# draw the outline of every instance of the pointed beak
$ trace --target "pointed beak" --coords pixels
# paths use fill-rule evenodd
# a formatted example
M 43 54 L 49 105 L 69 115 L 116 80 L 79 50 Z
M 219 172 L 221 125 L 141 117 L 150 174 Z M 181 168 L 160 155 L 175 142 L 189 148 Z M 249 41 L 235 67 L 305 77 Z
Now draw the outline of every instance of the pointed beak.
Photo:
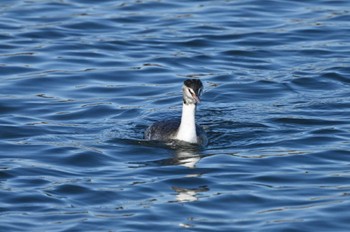
M 200 103 L 200 99 L 199 96 L 198 96 L 195 94 L 194 94 L 191 96 L 195 99 L 196 103 Z

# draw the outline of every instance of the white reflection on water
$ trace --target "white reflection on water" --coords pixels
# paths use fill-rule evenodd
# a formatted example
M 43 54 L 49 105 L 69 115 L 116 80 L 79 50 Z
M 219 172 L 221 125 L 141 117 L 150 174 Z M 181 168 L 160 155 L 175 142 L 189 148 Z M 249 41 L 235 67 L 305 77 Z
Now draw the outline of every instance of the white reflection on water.
M 188 188 L 172 187 L 173 190 L 176 191 L 176 201 L 181 202 L 190 202 L 197 201 L 198 199 L 198 193 L 203 192 L 205 192 L 209 190 L 210 189 L 205 186 L 201 186 L 197 188 Z
M 196 165 L 201 158 L 199 155 L 199 154 L 192 150 L 183 150 L 181 149 L 176 151 L 176 159 L 178 160 L 178 164 L 185 167 L 190 168 L 195 168 L 196 166 Z
M 192 169 L 196 168 L 196 164 L 200 161 L 201 157 L 196 149 L 190 149 L 182 148 L 176 150 L 176 156 L 177 164 L 184 167 Z M 198 199 L 197 194 L 200 192 L 205 192 L 209 190 L 208 187 L 204 186 L 200 186 L 195 188 L 186 188 L 174 186 L 172 188 L 176 193 L 176 201 L 179 202 L 190 202 L 197 201 Z M 199 174 L 193 173 L 195 174 L 189 174 L 184 177 L 187 178 L 191 178 L 198 177 L 201 175 Z

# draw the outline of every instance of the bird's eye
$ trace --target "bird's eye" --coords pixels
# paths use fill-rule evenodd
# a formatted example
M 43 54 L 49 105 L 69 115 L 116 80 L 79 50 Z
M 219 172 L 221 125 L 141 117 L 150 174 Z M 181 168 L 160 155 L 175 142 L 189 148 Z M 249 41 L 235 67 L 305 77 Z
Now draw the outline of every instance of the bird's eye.
M 192 89 L 188 88 L 189 91 L 192 96 L 194 93 Z

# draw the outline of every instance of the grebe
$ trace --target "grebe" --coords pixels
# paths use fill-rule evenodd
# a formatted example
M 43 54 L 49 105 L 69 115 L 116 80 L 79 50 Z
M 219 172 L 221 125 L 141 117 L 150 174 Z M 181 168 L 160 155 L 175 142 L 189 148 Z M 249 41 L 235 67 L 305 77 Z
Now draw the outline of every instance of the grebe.
M 203 129 L 195 123 L 195 115 L 197 103 L 201 102 L 200 101 L 200 96 L 203 89 L 203 85 L 201 81 L 196 79 L 189 79 L 185 80 L 182 88 L 183 92 L 183 100 L 182 115 L 181 120 L 172 119 L 168 120 L 162 121 L 157 122 L 152 125 L 146 130 L 144 135 L 145 139 L 150 140 L 164 141 L 177 140 L 200 145 L 204 146 L 208 143 L 207 137 Z

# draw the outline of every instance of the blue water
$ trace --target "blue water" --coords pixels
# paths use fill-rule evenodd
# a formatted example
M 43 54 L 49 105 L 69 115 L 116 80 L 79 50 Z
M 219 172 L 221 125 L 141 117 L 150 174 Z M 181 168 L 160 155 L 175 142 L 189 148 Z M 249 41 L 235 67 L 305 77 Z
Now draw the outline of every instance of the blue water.
M 61 0 L 49 1 L 1 0 L 0 8 L 0 231 L 350 231 L 350 205 L 350 2 L 346 0 L 323 0 L 315 1 L 277 0 L 261 1 L 255 0 L 179 1 L 161 0 L 121 1 Z M 186 78 L 200 78 L 206 88 L 196 117 L 208 134 L 209 144 L 204 148 L 175 148 L 142 140 L 143 132 L 153 121 L 181 115 L 181 85 Z

